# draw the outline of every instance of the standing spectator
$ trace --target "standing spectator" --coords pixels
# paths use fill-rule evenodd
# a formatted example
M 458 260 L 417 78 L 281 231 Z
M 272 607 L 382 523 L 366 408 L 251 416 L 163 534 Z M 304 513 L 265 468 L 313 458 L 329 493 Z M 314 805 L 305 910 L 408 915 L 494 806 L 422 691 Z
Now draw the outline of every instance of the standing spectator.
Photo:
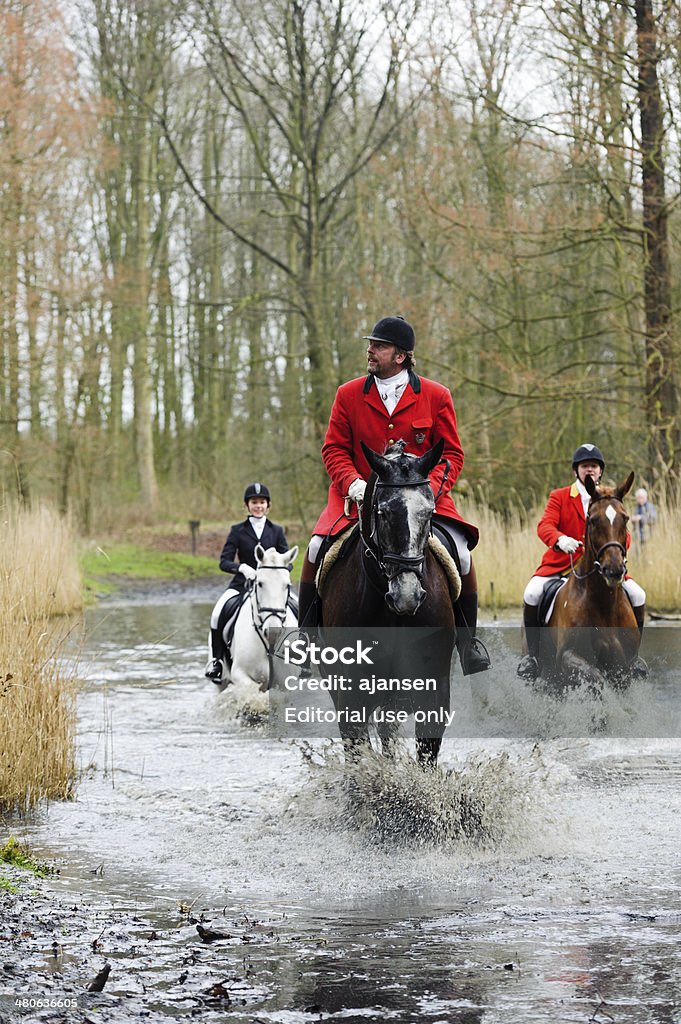
M 651 538 L 652 528 L 656 521 L 657 515 L 656 508 L 653 503 L 648 500 L 648 494 L 645 488 L 640 488 L 635 492 L 636 506 L 635 513 L 631 516 L 631 520 L 635 527 L 635 535 L 637 540 L 642 544 Z

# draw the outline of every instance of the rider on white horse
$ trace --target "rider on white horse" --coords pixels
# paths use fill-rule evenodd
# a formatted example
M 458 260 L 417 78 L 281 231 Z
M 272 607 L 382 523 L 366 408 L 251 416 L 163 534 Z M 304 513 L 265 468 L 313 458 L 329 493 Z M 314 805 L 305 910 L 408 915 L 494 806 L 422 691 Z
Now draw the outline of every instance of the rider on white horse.
M 230 599 L 243 593 L 247 581 L 255 577 L 256 567 L 255 547 L 260 543 L 264 549 L 274 547 L 277 552 L 284 553 L 289 549 L 283 528 L 266 518 L 271 502 L 270 492 L 264 484 L 255 482 L 247 486 L 244 493 L 244 499 L 249 515 L 244 521 L 232 526 L 227 537 L 220 559 L 220 570 L 234 574 L 228 589 L 218 599 L 211 616 L 211 638 L 212 656 L 204 675 L 219 684 L 223 676 L 223 660 L 227 654 L 222 632 L 230 615 L 224 615 Z

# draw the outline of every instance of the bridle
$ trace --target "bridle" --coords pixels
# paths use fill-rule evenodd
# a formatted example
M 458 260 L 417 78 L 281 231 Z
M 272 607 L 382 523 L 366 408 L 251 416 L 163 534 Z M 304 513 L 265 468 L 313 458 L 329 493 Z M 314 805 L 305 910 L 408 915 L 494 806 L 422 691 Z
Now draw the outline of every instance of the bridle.
M 426 476 L 405 482 L 384 481 L 372 476 L 367 488 L 364 501 L 359 508 L 360 531 L 364 552 L 368 565 L 373 564 L 384 581 L 389 583 L 403 572 L 414 572 L 421 582 L 426 551 L 416 556 L 408 556 L 384 549 L 378 527 L 381 511 L 379 501 L 379 488 L 388 489 L 410 489 L 427 485 L 430 489 L 430 481 Z M 438 492 L 434 499 L 433 509 L 443 490 L 445 482 L 449 474 L 450 465 L 447 459 L 442 459 L 446 467 Z M 369 516 L 365 517 L 364 511 L 368 506 Z
M 591 508 L 595 503 L 607 500 L 611 501 L 618 500 L 611 495 L 603 495 L 592 500 L 586 517 L 585 532 L 585 550 L 590 550 L 594 557 L 594 562 L 592 568 L 584 574 L 579 574 L 572 564 L 572 555 L 570 556 L 572 573 L 577 580 L 584 580 L 596 572 L 603 577 L 605 576 L 600 560 L 603 554 L 608 548 L 614 547 L 620 550 L 623 558 L 623 565 L 622 580 L 627 571 L 627 556 L 626 547 L 618 541 L 608 541 L 596 550 L 591 535 L 589 528 L 591 524 Z
M 261 566 L 257 568 L 258 573 L 262 571 L 284 571 L 289 573 L 289 580 L 286 590 L 286 594 L 283 608 L 266 606 L 259 603 L 257 585 L 257 576 L 251 580 L 247 581 L 246 590 L 250 597 L 251 614 L 254 628 L 264 647 L 269 651 L 269 645 L 265 637 L 264 628 L 265 621 L 272 617 L 276 618 L 282 627 L 284 626 L 288 608 L 288 604 L 291 591 L 290 572 L 290 566 Z

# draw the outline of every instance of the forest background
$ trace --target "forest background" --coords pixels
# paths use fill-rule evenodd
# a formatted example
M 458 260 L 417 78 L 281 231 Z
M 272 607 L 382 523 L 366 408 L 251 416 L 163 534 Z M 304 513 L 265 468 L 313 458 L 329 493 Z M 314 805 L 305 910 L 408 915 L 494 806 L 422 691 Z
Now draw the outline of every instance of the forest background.
M 549 488 L 568 482 L 571 451 L 590 440 L 605 451 L 611 473 L 669 492 L 679 478 L 680 446 L 678 311 L 681 159 L 681 7 L 659 1 L 394 0 L 369 4 L 339 0 L 71 0 L 0 0 L 0 484 L 5 501 L 54 501 L 85 533 L 133 518 L 238 516 L 245 483 L 265 479 L 276 497 L 276 517 L 310 529 L 325 498 L 320 446 L 337 384 L 365 372 L 363 336 L 381 315 L 401 313 L 416 326 L 418 371 L 447 385 L 453 394 L 467 462 L 457 488 L 503 513 L 542 502 Z

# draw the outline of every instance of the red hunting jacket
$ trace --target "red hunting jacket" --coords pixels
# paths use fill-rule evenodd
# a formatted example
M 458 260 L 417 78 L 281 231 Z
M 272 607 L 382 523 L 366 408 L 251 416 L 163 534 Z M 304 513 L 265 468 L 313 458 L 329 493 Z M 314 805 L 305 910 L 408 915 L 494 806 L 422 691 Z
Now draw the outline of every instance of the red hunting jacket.
M 581 497 L 575 481 L 572 485 L 551 491 L 546 507 L 537 527 L 537 533 L 548 548 L 534 576 L 552 576 L 561 575 L 571 569 L 570 555 L 554 548 L 560 535 L 566 535 L 583 542 L 585 531 L 586 521 Z M 575 565 L 584 553 L 582 547 L 571 557 Z M 627 535 L 627 548 L 630 543 L 630 535 Z
M 451 394 L 443 385 L 425 378 L 419 378 L 413 373 L 393 413 L 389 414 L 381 399 L 373 376 L 357 378 L 341 386 L 336 394 L 322 451 L 323 462 L 331 479 L 327 504 L 313 530 L 315 534 L 338 534 L 353 522 L 344 516 L 344 499 L 352 482 L 359 477 L 367 481 L 371 473 L 360 446 L 360 440 L 380 455 L 399 439 L 405 439 L 407 453 L 422 455 L 441 439 L 445 439 L 443 455 L 450 463 L 449 475 L 436 505 L 436 513 L 461 524 L 468 538 L 468 547 L 473 548 L 478 540 L 478 529 L 462 520 L 449 493 L 463 466 L 464 454 L 459 439 Z M 430 479 L 434 494 L 438 493 L 445 471 L 444 463 L 439 463 L 431 473 Z

